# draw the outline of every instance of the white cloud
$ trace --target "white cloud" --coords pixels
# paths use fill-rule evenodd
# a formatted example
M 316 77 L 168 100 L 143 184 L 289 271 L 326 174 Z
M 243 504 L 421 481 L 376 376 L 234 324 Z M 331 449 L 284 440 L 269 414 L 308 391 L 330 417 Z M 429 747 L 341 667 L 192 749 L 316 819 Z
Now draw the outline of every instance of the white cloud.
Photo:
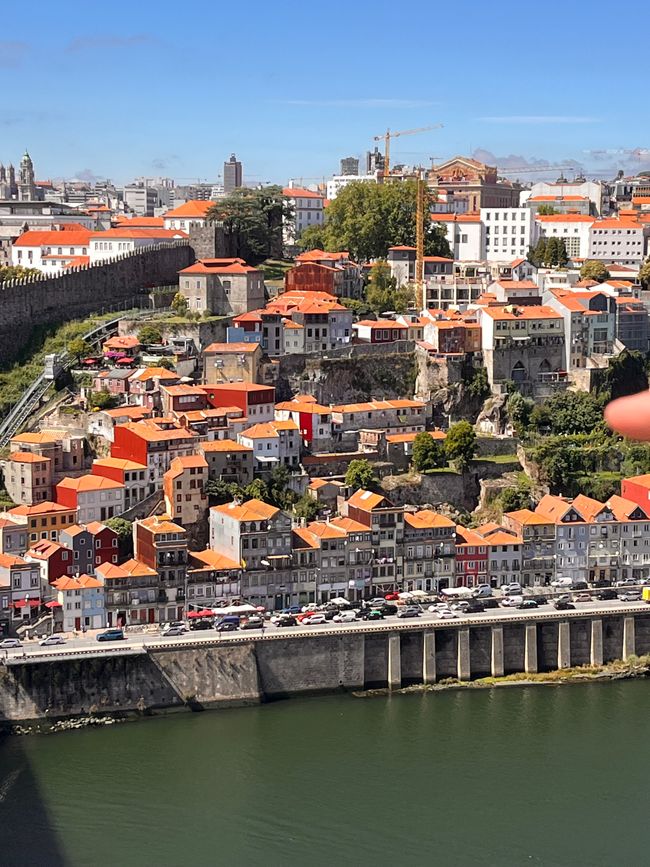
M 486 123 L 503 124 L 539 125 L 550 124 L 588 124 L 601 122 L 599 118 L 587 116 L 556 116 L 534 115 L 507 115 L 503 116 L 486 116 L 477 118 L 478 121 Z

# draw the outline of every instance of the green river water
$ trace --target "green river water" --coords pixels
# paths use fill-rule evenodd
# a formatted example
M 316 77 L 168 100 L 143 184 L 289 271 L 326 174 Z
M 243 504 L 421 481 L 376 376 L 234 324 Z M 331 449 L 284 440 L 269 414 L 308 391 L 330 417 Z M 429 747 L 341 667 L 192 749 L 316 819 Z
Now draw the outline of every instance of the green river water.
M 7 738 L 0 743 L 0 865 L 289 865 L 580 865 L 602 867 L 650 864 L 648 837 L 650 754 L 647 742 L 650 684 L 635 682 L 474 690 L 362 698 L 338 696 L 286 701 L 253 708 L 176 715 L 52 735 Z

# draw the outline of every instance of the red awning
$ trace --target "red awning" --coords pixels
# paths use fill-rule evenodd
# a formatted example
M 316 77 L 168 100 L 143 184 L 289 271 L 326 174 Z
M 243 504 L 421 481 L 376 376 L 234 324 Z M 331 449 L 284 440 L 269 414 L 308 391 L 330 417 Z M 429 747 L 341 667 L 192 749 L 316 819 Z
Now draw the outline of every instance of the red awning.
M 45 603 L 45 607 L 49 608 L 50 609 L 62 607 L 61 603 L 55 600 Z
M 38 607 L 41 605 L 41 601 L 38 599 L 25 599 L 21 600 L 17 600 L 12 603 L 15 608 L 23 608 L 27 606 L 31 608 Z
M 211 610 L 205 609 L 200 611 L 190 611 L 187 616 L 193 619 L 198 618 L 209 617 L 213 617 L 214 614 Z

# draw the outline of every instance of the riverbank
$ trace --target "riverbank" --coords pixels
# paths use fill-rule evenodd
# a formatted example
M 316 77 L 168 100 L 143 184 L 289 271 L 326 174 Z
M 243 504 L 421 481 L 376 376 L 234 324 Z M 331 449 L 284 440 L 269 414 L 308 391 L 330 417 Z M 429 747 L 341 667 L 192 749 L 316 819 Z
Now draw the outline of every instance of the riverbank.
M 455 678 L 446 678 L 434 684 L 415 684 L 396 689 L 377 689 L 353 692 L 354 697 L 366 697 L 446 691 L 450 689 L 490 689 L 496 687 L 578 684 L 644 678 L 650 676 L 650 654 L 638 657 L 632 656 L 625 660 L 615 660 L 601 666 L 589 665 L 571 667 L 547 672 L 531 673 L 514 673 L 498 677 L 489 676 L 469 681 L 462 681 Z
M 587 665 L 540 673 L 515 673 L 498 677 L 484 677 L 469 681 L 461 681 L 455 678 L 446 678 L 434 684 L 415 684 L 396 689 L 385 688 L 361 690 L 340 689 L 328 692 L 332 698 L 343 691 L 355 698 L 368 698 L 443 692 L 451 690 L 476 690 L 503 687 L 554 686 L 569 684 L 580 684 L 645 678 L 650 675 L 650 654 L 639 657 L 634 656 L 624 660 L 615 660 L 601 666 Z M 195 712 L 199 710 L 222 710 L 228 706 L 198 707 L 189 698 L 184 707 L 148 709 L 139 709 L 116 715 L 101 715 L 95 712 L 66 719 L 36 720 L 14 724 L 0 723 L 3 735 L 18 736 L 59 733 L 95 727 L 101 727 L 148 718 L 159 718 L 185 710 Z M 276 704 L 273 698 L 260 702 L 267 705 Z M 232 710 L 242 705 L 231 705 Z

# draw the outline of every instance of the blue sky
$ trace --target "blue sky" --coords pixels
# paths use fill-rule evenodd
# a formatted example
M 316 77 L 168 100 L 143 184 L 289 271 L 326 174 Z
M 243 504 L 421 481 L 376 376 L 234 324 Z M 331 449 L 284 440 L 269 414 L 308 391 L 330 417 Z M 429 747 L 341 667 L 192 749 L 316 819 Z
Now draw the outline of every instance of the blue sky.
M 411 163 L 481 151 L 513 166 L 535 159 L 557 163 L 573 159 L 594 170 L 650 168 L 650 157 L 641 161 L 610 151 L 650 147 L 650 122 L 644 105 L 648 79 L 629 57 L 629 44 L 621 39 L 619 24 L 627 36 L 648 19 L 646 2 L 627 0 L 624 23 L 602 0 L 548 1 L 542 5 L 504 0 L 495 5 L 479 0 L 453 4 L 408 0 L 400 4 L 370 1 L 319 3 L 193 0 L 182 3 L 114 0 L 111 5 L 66 0 L 54 5 L 37 0 L 35 6 L 14 3 L 3 9 L 0 36 L 0 161 L 17 163 L 28 146 L 40 178 L 78 175 L 84 171 L 121 182 L 140 174 L 215 179 L 232 150 L 243 160 L 246 179 L 284 182 L 288 177 L 319 178 L 337 170 L 339 157 L 365 153 L 377 132 L 443 123 L 445 128 L 395 141 L 392 160 Z

